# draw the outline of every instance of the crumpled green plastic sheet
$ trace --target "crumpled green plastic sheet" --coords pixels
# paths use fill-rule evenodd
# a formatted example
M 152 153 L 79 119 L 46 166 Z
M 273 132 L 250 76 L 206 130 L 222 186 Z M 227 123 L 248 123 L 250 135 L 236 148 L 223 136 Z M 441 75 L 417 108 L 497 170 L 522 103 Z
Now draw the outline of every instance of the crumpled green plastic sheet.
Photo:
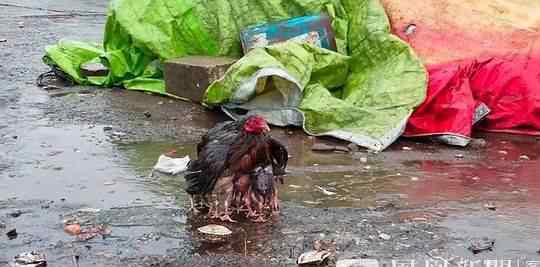
M 222 55 L 240 57 L 242 52 L 239 37 L 240 30 L 249 25 L 301 16 L 325 13 L 332 18 L 332 26 L 336 34 L 338 53 L 301 43 L 289 42 L 253 50 L 232 66 L 223 79 L 212 84 L 206 94 L 205 105 L 218 106 L 234 118 L 242 110 L 265 115 L 274 125 L 299 125 L 312 135 L 327 135 L 350 141 L 376 151 L 382 150 L 398 138 L 414 108 L 422 102 L 425 96 L 427 77 L 424 67 L 408 45 L 390 33 L 389 23 L 382 5 L 376 0 L 139 0 L 112 0 L 102 46 L 70 41 L 61 41 L 56 45 L 46 48 L 45 63 L 58 66 L 79 83 L 106 86 L 122 86 L 126 88 L 166 94 L 160 64 L 163 60 L 188 55 Z M 81 64 L 100 61 L 110 68 L 109 76 L 100 78 L 83 77 L 78 69 Z

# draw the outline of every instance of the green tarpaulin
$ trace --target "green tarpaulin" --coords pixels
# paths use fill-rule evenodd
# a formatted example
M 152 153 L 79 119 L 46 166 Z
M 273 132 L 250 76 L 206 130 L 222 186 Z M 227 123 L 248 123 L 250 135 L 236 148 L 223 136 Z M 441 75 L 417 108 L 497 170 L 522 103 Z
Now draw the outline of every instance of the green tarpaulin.
M 163 60 L 188 55 L 221 55 L 242 57 L 238 32 L 246 26 L 301 16 L 325 13 L 331 17 L 338 44 L 338 53 L 301 43 L 289 42 L 253 50 L 232 66 L 223 79 L 211 85 L 204 100 L 208 106 L 219 106 L 233 118 L 240 110 L 263 114 L 275 125 L 300 125 L 309 133 L 315 135 L 328 135 L 351 141 L 374 150 L 382 150 L 394 141 L 402 132 L 413 109 L 424 100 L 427 76 L 422 64 L 408 45 L 390 33 L 389 23 L 383 8 L 377 0 L 137 0 L 112 0 L 109 10 L 103 45 L 64 41 L 46 48 L 45 63 L 57 65 L 79 83 L 106 86 L 122 86 L 126 88 L 166 94 L 160 64 Z M 109 76 L 102 78 L 85 78 L 78 69 L 82 63 L 100 61 L 110 68 Z

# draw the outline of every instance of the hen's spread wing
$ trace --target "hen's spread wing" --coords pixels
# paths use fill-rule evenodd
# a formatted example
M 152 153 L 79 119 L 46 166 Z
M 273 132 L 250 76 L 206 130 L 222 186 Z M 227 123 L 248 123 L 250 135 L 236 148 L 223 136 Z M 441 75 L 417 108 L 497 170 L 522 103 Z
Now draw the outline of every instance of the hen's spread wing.
M 218 178 L 222 176 L 226 170 L 228 166 L 226 163 L 228 154 L 232 145 L 237 139 L 239 135 L 239 131 L 228 131 L 229 127 L 235 128 L 233 124 L 223 124 L 218 127 L 212 129 L 222 129 L 219 131 L 209 132 L 198 146 L 198 159 L 190 161 L 185 178 L 187 184 L 186 187 L 186 191 L 190 194 L 197 194 L 208 193 L 212 191 Z
M 281 176 L 286 174 L 286 169 L 288 161 L 288 152 L 285 146 L 280 142 L 278 140 L 268 136 L 266 139 L 272 160 L 272 168 L 273 174 L 277 176 Z

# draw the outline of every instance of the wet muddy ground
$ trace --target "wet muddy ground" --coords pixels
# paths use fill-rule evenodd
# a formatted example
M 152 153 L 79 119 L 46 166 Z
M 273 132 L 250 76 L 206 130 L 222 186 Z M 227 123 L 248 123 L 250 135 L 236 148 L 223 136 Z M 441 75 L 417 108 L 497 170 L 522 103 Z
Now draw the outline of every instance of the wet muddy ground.
M 378 259 L 389 265 L 392 260 L 417 259 L 424 266 L 424 260 L 445 258 L 457 266 L 461 260 L 500 259 L 540 260 L 540 185 L 539 172 L 540 142 L 532 137 L 480 134 L 486 141 L 485 146 L 457 149 L 431 143 L 419 143 L 414 140 L 401 140 L 384 153 L 374 154 L 363 151 L 352 153 L 316 153 L 311 150 L 313 143 L 330 141 L 307 137 L 297 129 L 274 129 L 272 133 L 287 145 L 292 156 L 285 185 L 280 189 L 285 209 L 280 217 L 269 223 L 257 225 L 246 223 L 227 225 L 234 231 L 231 239 L 223 245 L 210 245 L 200 241 L 193 230 L 207 223 L 206 219 L 185 214 L 186 196 L 183 190 L 183 178 L 149 174 L 159 155 L 174 149 L 180 154 L 193 156 L 198 138 L 210 127 L 226 117 L 196 105 L 158 96 L 116 89 L 70 87 L 54 92 L 46 92 L 35 85 L 35 77 L 48 69 L 41 62 L 44 47 L 64 38 L 80 40 L 101 41 L 106 1 L 0 1 L 0 56 L 0 78 L 2 85 L 0 92 L 0 266 L 9 266 L 14 256 L 22 252 L 36 250 L 47 254 L 50 266 L 74 266 L 73 257 L 78 255 L 80 266 L 264 266 L 294 266 L 297 255 L 311 248 L 314 239 L 337 240 L 338 259 L 355 258 Z M 112 227 L 111 237 L 79 241 L 63 232 L 63 221 L 75 217 L 87 225 L 106 224 Z M 494 250 L 474 255 L 467 248 L 472 240 L 481 237 L 495 238 Z M 5 233 L 16 228 L 18 237 L 10 241 Z

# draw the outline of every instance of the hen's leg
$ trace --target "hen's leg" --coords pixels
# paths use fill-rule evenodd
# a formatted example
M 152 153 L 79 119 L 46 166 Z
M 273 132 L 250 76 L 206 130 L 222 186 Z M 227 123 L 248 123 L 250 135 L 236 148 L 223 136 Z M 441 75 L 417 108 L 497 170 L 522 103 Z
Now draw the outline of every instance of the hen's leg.
M 209 214 L 209 218 L 214 219 L 216 219 L 220 217 L 219 214 L 219 201 L 217 197 L 213 193 L 212 198 L 212 199 L 210 207 L 208 214 Z
M 233 223 L 237 222 L 230 217 L 231 213 L 229 209 L 230 207 L 230 203 L 232 199 L 233 193 L 232 187 L 226 194 L 227 195 L 224 202 L 224 211 L 223 215 L 221 215 L 220 219 L 223 221 L 231 222 Z
M 196 208 L 195 204 L 194 197 L 193 195 L 190 195 L 190 206 L 191 206 L 189 210 L 191 212 L 196 215 L 200 213 L 200 211 Z
M 256 211 L 253 208 L 253 204 L 256 203 L 255 194 L 250 188 L 247 193 L 246 197 L 245 202 L 248 212 L 246 215 L 246 217 L 256 217 L 257 215 Z
M 278 191 L 278 189 L 276 185 L 274 185 L 274 189 L 272 193 L 271 200 L 271 205 L 272 213 L 277 215 L 278 214 L 280 213 L 280 204 L 278 196 L 279 196 Z

